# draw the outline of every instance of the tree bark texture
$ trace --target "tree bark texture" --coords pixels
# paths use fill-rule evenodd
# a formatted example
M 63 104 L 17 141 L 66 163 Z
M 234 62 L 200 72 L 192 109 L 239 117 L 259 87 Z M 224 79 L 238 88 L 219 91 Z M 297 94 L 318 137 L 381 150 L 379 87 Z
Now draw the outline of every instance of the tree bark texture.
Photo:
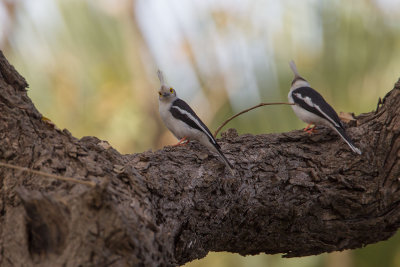
M 123 155 L 96 137 L 75 138 L 66 130 L 60 130 L 43 118 L 26 94 L 27 83 L 8 62 L 0 50 L 0 161 L 49 173 L 95 182 L 94 187 L 51 179 L 27 172 L 0 167 L 0 266 L 170 266 L 182 264 L 204 256 L 210 251 L 229 251 L 244 255 L 284 253 L 286 257 L 296 257 L 357 248 L 389 238 L 397 231 L 400 221 L 400 116 L 400 82 L 386 95 L 376 111 L 360 115 L 347 125 L 349 134 L 364 153 L 360 156 L 352 153 L 348 146 L 331 130 L 323 128 L 311 136 L 301 130 L 286 133 L 238 136 L 235 130 L 229 129 L 219 141 L 225 154 L 235 166 L 238 175 L 232 176 L 219 160 L 198 143 L 192 142 L 187 147 L 167 147 L 157 151 Z

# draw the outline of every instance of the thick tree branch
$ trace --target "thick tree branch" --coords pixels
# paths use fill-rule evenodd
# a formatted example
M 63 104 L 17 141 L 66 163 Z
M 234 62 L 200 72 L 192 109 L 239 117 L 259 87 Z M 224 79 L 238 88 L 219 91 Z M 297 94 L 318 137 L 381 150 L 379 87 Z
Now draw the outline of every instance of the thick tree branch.
M 400 83 L 388 93 L 378 111 L 360 115 L 348 128 L 349 134 L 363 152 L 362 156 L 355 155 L 334 132 L 323 128 L 311 137 L 301 130 L 278 134 L 238 136 L 235 130 L 229 130 L 220 141 L 223 150 L 238 172 L 236 177 L 231 176 L 222 163 L 199 144 L 193 143 L 186 147 L 166 147 L 159 151 L 128 155 L 121 155 L 105 142 L 93 137 L 75 138 L 66 130 L 60 131 L 46 121 L 35 108 L 25 93 L 26 83 L 0 53 L 0 161 L 19 166 L 96 183 L 95 187 L 55 180 L 43 179 L 37 175 L 0 166 L 0 266 L 33 266 L 124 265 L 167 266 L 181 264 L 204 256 L 210 251 L 230 251 L 245 255 L 261 253 L 285 253 L 287 257 L 310 255 L 339 250 L 357 248 L 389 238 L 398 230 L 400 219 L 400 151 Z

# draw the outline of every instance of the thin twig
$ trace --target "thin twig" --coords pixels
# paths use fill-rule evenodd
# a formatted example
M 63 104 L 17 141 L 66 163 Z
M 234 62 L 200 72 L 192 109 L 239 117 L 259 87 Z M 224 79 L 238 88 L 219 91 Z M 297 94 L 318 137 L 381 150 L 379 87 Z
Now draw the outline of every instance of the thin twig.
M 277 102 L 273 103 L 261 103 L 257 105 L 247 109 L 240 112 L 235 115 L 234 115 L 228 119 L 220 126 L 218 128 L 215 132 L 214 135 L 214 137 L 216 137 L 220 130 L 229 122 L 233 119 L 239 116 L 244 113 L 262 106 L 273 105 L 294 105 L 294 103 L 280 102 Z
M 64 181 L 81 184 L 93 187 L 96 185 L 94 182 L 90 181 L 84 181 L 69 177 L 65 177 L 57 175 L 34 170 L 24 167 L 22 167 L 14 165 L 1 162 L 0 161 L 0 166 L 6 167 L 8 168 L 15 169 L 32 173 L 43 176 L 47 178 L 51 178 Z

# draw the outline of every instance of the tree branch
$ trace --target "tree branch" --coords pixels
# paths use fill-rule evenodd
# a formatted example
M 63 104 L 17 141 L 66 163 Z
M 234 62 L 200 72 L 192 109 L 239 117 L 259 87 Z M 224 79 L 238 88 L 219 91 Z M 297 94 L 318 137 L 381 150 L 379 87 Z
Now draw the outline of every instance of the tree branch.
M 357 248 L 389 238 L 398 230 L 400 219 L 400 159 L 400 82 L 386 95 L 378 111 L 360 115 L 348 127 L 348 133 L 363 152 L 362 156 L 355 155 L 334 132 L 324 128 L 312 137 L 300 130 L 287 133 L 262 135 L 239 135 L 231 129 L 219 140 L 224 152 L 239 173 L 236 177 L 231 176 L 222 163 L 202 146 L 194 142 L 185 147 L 167 147 L 158 151 L 127 155 L 122 155 L 105 142 L 93 137 L 75 138 L 66 130 L 59 130 L 47 122 L 35 108 L 23 89 L 28 85 L 0 53 L 0 161 L 48 173 L 97 183 L 95 187 L 55 180 L 43 179 L 36 174 L 0 167 L 0 265 L 49 266 L 125 265 L 166 266 L 181 264 L 204 256 L 210 251 L 231 251 L 243 255 L 284 253 L 288 257 L 311 255 L 326 252 Z

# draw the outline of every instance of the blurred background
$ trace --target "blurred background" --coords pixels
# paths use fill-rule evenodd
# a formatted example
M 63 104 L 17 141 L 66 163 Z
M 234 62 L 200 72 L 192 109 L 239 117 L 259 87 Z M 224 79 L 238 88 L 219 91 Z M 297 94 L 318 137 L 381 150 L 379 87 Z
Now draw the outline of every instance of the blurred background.
M 170 0 L 0 0 L 0 48 L 8 59 L 27 80 L 30 86 L 28 93 L 39 111 L 62 129 L 66 128 L 76 137 L 92 135 L 105 140 L 122 153 L 138 153 L 149 149 L 156 150 L 176 141 L 161 123 L 158 111 L 158 90 L 157 68 L 163 70 L 170 85 L 175 88 L 179 96 L 188 102 L 213 132 L 229 116 L 257 103 L 287 101 L 287 96 L 293 76 L 287 63 L 292 59 L 296 61 L 299 71 L 337 110 L 358 114 L 374 110 L 379 98 L 389 91 L 400 76 L 400 0 L 329 1 L 307 0 L 302 1 L 220 0 L 194 0 L 190 1 Z M 228 253 L 210 253 L 205 259 L 193 261 L 187 267 L 204 266 L 312 266 L 342 267 L 363 266 L 400 266 L 400 238 L 399 234 L 389 240 L 357 250 L 284 260 L 278 255 L 262 255 L 246 257 Z M 240 133 L 263 133 L 282 132 L 305 127 L 288 106 L 268 106 L 245 114 L 228 124 L 225 129 L 233 127 Z

